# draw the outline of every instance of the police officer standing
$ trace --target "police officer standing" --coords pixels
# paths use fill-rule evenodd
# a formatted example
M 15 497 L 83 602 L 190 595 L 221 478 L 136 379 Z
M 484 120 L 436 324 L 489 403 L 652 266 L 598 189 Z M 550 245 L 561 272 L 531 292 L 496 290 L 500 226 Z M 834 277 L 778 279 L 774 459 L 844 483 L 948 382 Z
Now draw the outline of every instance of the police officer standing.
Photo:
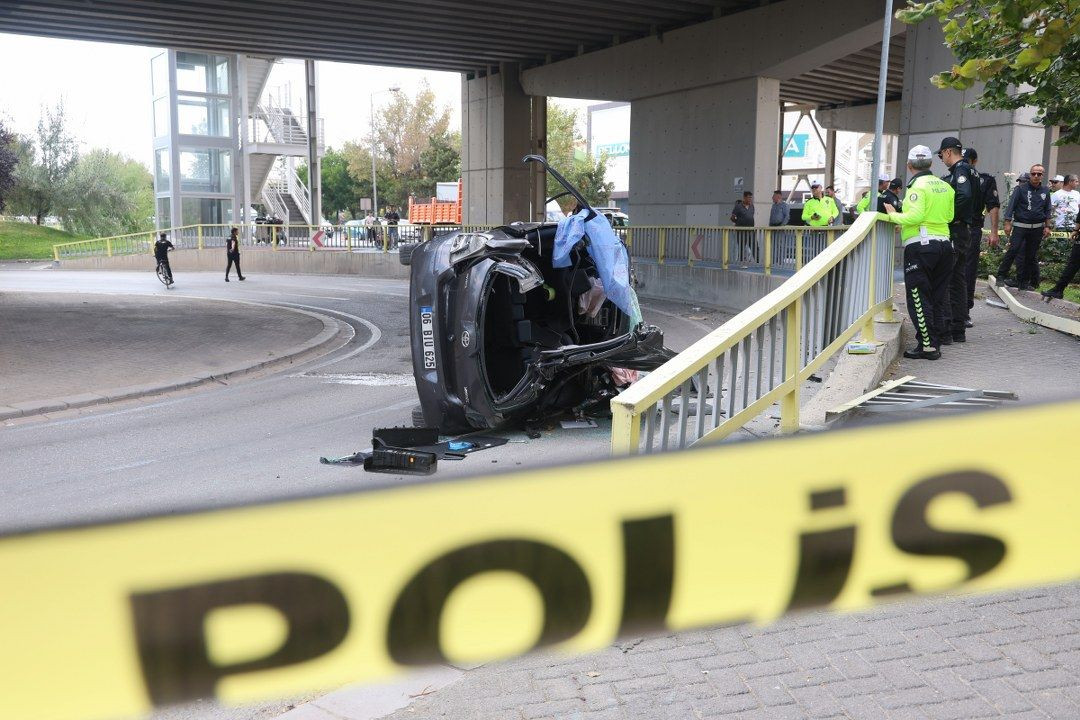
M 967 293 L 967 303 L 968 313 L 965 325 L 970 328 L 973 324 L 970 319 L 970 311 L 974 304 L 974 293 L 982 244 L 982 234 L 986 216 L 990 216 L 991 226 L 988 243 L 995 248 L 998 244 L 999 213 L 1000 201 L 995 177 L 987 173 L 978 172 L 979 183 L 975 196 L 974 212 L 965 271 L 965 281 Z M 975 149 L 968 147 L 963 152 L 963 157 L 973 168 L 977 168 L 978 155 Z
M 899 212 L 890 204 L 884 205 L 887 215 L 883 218 L 900 226 L 902 243 L 908 314 L 915 327 L 918 345 L 904 354 L 906 358 L 935 360 L 941 357 L 939 342 L 943 333 L 951 330 L 941 322 L 947 311 L 950 279 L 953 266 L 953 252 L 948 228 L 954 217 L 954 192 L 949 184 L 930 174 L 932 160 L 930 148 L 921 145 L 910 148 L 907 166 L 910 178 L 903 211 Z
M 975 196 L 979 181 L 978 174 L 962 157 L 963 147 L 956 137 L 947 137 L 942 140 L 937 156 L 948 166 L 948 172 L 940 177 L 954 189 L 954 215 L 949 227 L 950 239 L 953 245 L 954 262 L 949 285 L 949 332 L 944 334 L 941 341 L 944 346 L 957 342 L 966 342 L 967 303 L 966 270 L 972 225 L 974 221 Z
M 1038 275 L 1037 254 L 1042 239 L 1050 233 L 1050 225 L 1052 218 L 1050 192 L 1042 183 L 1045 172 L 1041 163 L 1031 167 L 1027 183 L 1018 183 L 1011 195 L 1004 212 L 1005 231 L 1010 237 L 1009 247 L 998 268 L 997 277 L 998 281 L 1023 290 L 1032 289 Z M 1006 282 L 1005 277 L 1014 260 L 1018 261 L 1017 279 L 1015 283 Z

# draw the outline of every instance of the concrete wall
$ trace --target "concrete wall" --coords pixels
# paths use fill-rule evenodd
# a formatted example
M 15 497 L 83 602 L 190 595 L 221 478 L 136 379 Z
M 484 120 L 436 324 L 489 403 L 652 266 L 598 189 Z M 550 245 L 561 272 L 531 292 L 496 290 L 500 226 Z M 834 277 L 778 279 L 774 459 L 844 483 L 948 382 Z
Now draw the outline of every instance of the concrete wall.
M 755 192 L 756 214 L 766 225 L 777 173 L 779 125 L 779 80 L 756 77 L 635 101 L 631 105 L 630 203 L 636 224 L 709 225 L 727 224 L 731 209 L 743 190 Z
M 732 312 L 739 312 L 780 286 L 786 278 L 751 272 L 694 266 L 637 262 L 634 267 L 638 282 L 637 291 L 640 297 L 696 303 Z
M 305 274 L 336 275 L 396 279 L 408 279 L 410 268 L 400 264 L 397 253 L 381 253 L 375 252 L 353 253 L 337 251 L 275 251 L 267 249 L 253 249 L 241 253 L 241 264 L 245 274 Z M 227 259 L 221 249 L 207 250 L 178 250 L 170 253 L 170 265 L 176 275 L 186 272 L 220 272 L 223 277 Z M 60 268 L 67 269 L 153 271 L 156 263 L 151 255 L 129 255 L 61 261 Z

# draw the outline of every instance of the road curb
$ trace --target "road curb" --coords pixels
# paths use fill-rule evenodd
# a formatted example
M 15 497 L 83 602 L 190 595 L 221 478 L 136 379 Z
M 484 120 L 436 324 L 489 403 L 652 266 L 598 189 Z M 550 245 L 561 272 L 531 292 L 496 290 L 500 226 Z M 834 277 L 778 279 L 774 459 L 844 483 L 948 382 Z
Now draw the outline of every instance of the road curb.
M 301 356 L 320 351 L 335 341 L 341 331 L 338 322 L 329 316 L 306 310 L 278 305 L 274 305 L 282 310 L 306 315 L 318 319 L 323 325 L 322 330 L 310 340 L 288 349 L 274 358 L 253 363 L 236 365 L 212 372 L 200 373 L 191 377 L 177 378 L 161 382 L 104 389 L 68 396 L 0 405 L 0 422 L 50 413 L 154 396 L 237 378 L 250 373 L 280 365 L 294 364 Z M 224 302 L 235 302 L 243 304 L 256 304 L 237 300 L 220 300 Z
M 799 430 L 816 431 L 834 427 L 841 421 L 826 423 L 826 414 L 828 410 L 862 395 L 878 386 L 891 365 L 899 358 L 902 350 L 902 322 L 887 323 L 875 322 L 875 335 L 880 344 L 873 355 L 852 355 L 842 351 L 833 372 L 825 379 L 823 388 L 800 410 L 801 421 Z

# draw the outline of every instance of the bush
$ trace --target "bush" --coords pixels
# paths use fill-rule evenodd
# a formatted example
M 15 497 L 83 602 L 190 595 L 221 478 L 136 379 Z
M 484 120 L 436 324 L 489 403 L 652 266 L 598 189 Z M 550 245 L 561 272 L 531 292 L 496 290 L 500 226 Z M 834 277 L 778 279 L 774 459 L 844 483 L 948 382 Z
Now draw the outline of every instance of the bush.
M 1045 279 L 1056 280 L 1064 270 L 1065 264 L 1071 251 L 1072 241 L 1070 237 L 1050 237 L 1043 240 L 1038 255 L 1040 278 Z M 984 236 L 980 255 L 978 272 L 980 277 L 984 278 L 992 274 L 996 275 L 998 268 L 1008 246 L 1007 238 L 1003 238 L 997 247 L 990 247 Z

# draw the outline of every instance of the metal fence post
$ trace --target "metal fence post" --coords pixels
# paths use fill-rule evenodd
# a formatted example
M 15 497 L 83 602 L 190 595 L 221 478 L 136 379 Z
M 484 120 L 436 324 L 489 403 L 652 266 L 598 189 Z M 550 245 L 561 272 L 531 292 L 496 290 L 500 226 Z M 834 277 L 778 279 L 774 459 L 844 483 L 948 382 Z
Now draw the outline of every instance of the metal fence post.
M 106 241 L 106 251 L 107 257 L 112 257 L 113 253 L 112 248 L 112 242 L 111 238 L 106 238 L 105 243 Z
M 729 266 L 729 228 L 722 228 L 722 269 L 727 270 Z
M 383 253 L 388 253 L 388 234 L 384 232 L 381 233 L 382 237 L 382 249 Z
M 803 264 L 803 243 L 804 231 L 800 229 L 796 231 L 795 244 L 795 270 L 797 271 L 801 269 Z
M 867 270 L 869 274 L 868 283 L 868 301 L 867 308 L 868 310 L 875 305 L 876 289 L 876 254 L 877 236 L 876 227 L 872 227 L 869 235 L 866 241 L 870 242 L 869 257 L 867 263 Z M 862 329 L 862 339 L 867 342 L 876 342 L 874 323 L 874 316 L 872 313 L 866 321 Z
M 345 234 L 346 240 L 346 247 L 349 252 L 353 251 L 352 250 L 352 236 L 351 229 L 343 226 L 340 230 Z
M 279 243 L 278 238 L 278 225 L 271 225 L 272 241 L 272 249 L 277 252 Z
M 633 227 L 628 227 L 626 237 L 626 244 L 628 251 L 632 251 L 632 245 Z
M 666 237 L 666 228 L 660 226 L 659 231 L 658 256 L 658 264 L 664 264 Z
M 625 406 L 612 402 L 610 406 L 612 414 L 612 441 L 611 452 L 612 456 L 623 456 L 634 455 L 638 453 L 640 438 L 640 424 L 638 416 Z
M 764 246 L 764 275 L 771 275 L 772 253 L 772 229 L 765 229 Z
M 783 311 L 787 313 L 783 363 L 783 377 L 785 382 L 794 378 L 794 384 L 791 390 L 780 399 L 781 418 L 780 431 L 785 434 L 795 433 L 799 428 L 800 392 L 801 388 L 798 382 L 799 362 L 801 355 L 800 343 L 802 310 L 802 298 L 798 297 Z
M 198 250 L 204 250 L 203 228 L 203 224 L 199 224 L 197 227 L 197 246 Z
M 422 229 L 422 241 L 425 242 L 429 241 L 431 238 L 431 225 L 424 225 Z

